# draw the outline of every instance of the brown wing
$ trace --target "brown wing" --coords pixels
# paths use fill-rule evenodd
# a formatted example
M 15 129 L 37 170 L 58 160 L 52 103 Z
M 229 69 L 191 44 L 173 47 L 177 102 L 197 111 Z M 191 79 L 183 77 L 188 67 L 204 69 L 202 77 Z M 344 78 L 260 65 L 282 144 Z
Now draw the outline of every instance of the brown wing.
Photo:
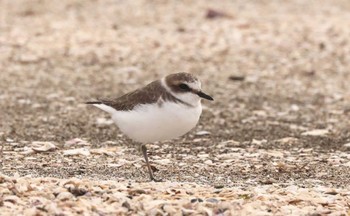
M 166 91 L 162 86 L 159 80 L 158 80 L 149 84 L 142 88 L 136 90 L 132 92 L 126 94 L 118 98 L 112 99 L 99 99 L 98 102 L 102 103 L 111 107 L 119 111 L 123 111 L 132 110 L 137 104 L 141 104 L 156 103 L 159 99 L 164 93 L 168 93 Z

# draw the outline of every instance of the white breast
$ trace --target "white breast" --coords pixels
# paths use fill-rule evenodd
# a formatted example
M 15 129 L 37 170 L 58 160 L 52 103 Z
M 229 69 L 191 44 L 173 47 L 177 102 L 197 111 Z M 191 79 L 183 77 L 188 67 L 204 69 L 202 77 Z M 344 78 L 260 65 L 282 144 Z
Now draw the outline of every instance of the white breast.
M 122 132 L 135 141 L 145 143 L 172 139 L 185 134 L 196 126 L 202 111 L 201 103 L 199 102 L 197 106 L 191 107 L 181 104 L 170 102 L 166 102 L 161 105 L 155 104 L 141 105 L 136 107 L 131 111 L 115 111 L 112 113 L 112 118 L 118 126 Z

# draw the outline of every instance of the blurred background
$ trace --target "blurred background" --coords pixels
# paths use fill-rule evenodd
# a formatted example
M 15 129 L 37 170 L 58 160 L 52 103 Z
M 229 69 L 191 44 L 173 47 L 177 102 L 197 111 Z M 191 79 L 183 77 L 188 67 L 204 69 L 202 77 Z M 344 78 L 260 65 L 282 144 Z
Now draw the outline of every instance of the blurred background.
M 87 139 L 95 146 L 102 146 L 109 141 L 121 144 L 129 143 L 103 113 L 81 103 L 95 97 L 117 96 L 144 85 L 167 74 L 184 71 L 196 74 L 203 82 L 203 89 L 215 98 L 215 103 L 206 103 L 200 124 L 194 131 L 177 141 L 179 145 L 200 145 L 218 152 L 218 143 L 235 140 L 238 146 L 271 149 L 313 148 L 318 151 L 346 151 L 345 143 L 349 142 L 350 87 L 349 82 L 350 56 L 350 2 L 346 0 L 323 1 L 285 0 L 258 1 L 248 0 L 192 1 L 138 0 L 134 1 L 64 0 L 60 1 L 38 0 L 1 0 L 0 6 L 0 131 L 10 139 L 20 142 L 43 140 L 61 143 L 76 137 Z M 209 131 L 210 137 L 200 140 L 195 144 L 197 131 Z M 302 136 L 305 132 L 316 129 L 321 131 L 317 136 Z M 293 144 L 283 145 L 280 140 L 289 137 L 294 139 Z

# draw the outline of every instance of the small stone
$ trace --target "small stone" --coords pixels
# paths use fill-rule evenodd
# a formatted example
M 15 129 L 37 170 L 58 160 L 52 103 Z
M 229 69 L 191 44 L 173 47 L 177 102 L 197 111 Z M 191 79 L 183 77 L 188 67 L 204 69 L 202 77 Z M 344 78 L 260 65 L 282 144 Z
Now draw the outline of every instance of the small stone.
M 295 111 L 295 112 L 300 110 L 299 106 L 295 104 L 292 104 L 290 109 L 293 111 Z
M 264 139 L 262 140 L 253 139 L 251 143 L 253 145 L 261 146 L 262 145 L 266 143 L 268 141 Z
M 233 17 L 225 12 L 213 9 L 208 9 L 206 14 L 206 18 L 209 19 L 224 18 L 233 18 Z
M 301 135 L 304 136 L 327 136 L 325 135 L 329 134 L 330 131 L 327 129 L 314 129 L 316 130 L 307 131 L 302 133 Z
M 343 145 L 345 148 L 350 149 L 350 143 L 347 143 Z
M 208 131 L 199 131 L 195 134 L 198 136 L 202 136 L 208 135 L 212 134 Z
M 254 110 L 252 113 L 257 116 L 264 117 L 268 116 L 267 115 L 266 111 L 264 110 Z
M 134 190 L 129 190 L 128 193 L 130 196 L 137 196 L 142 194 L 146 194 L 146 191 L 141 189 L 132 189 Z
M 337 195 L 338 193 L 338 192 L 334 190 L 330 190 L 330 191 L 325 192 L 325 194 L 333 195 Z
M 203 199 L 199 198 L 193 198 L 192 200 L 191 198 L 191 203 L 199 202 L 203 202 Z
M 90 153 L 94 154 L 103 155 L 111 156 L 112 157 L 116 155 L 115 152 L 119 150 L 116 148 L 98 148 L 96 149 L 90 149 Z
M 211 160 L 206 160 L 204 163 L 208 165 L 212 165 L 213 163 L 213 161 Z
M 60 192 L 56 198 L 61 201 L 66 201 L 71 199 L 75 196 L 71 193 L 69 192 L 61 192 L 61 194 Z
M 267 179 L 264 179 L 260 180 L 260 183 L 268 185 L 269 184 L 277 183 L 276 182 L 276 180 L 271 178 Z
M 91 145 L 91 144 L 84 140 L 79 138 L 75 138 L 71 140 L 65 142 L 64 146 L 66 147 L 79 146 L 87 146 Z
M 239 146 L 240 144 L 240 142 L 233 140 L 229 140 L 221 142 L 217 145 L 218 148 L 222 148 L 235 146 Z
M 225 187 L 224 185 L 214 185 L 214 188 L 217 189 L 221 189 Z
M 245 76 L 241 75 L 231 75 L 230 77 L 229 75 L 229 80 L 236 81 L 244 81 L 245 80 Z
M 219 200 L 215 198 L 209 198 L 205 200 L 207 201 L 205 202 L 218 203 L 219 201 Z
M 20 152 L 20 154 L 24 155 L 28 155 L 36 153 L 35 152 L 32 148 L 26 147 L 23 148 L 24 151 L 22 152 Z
M 5 138 L 7 139 L 5 140 L 7 143 L 11 143 L 15 141 L 14 140 L 9 138 Z
M 175 207 L 169 204 L 165 204 L 163 207 L 164 211 L 170 215 L 176 215 L 177 211 Z
M 55 144 L 51 143 L 52 142 L 48 142 L 34 141 L 36 142 L 32 142 L 32 149 L 36 152 L 45 152 L 50 151 L 56 149 L 56 148 Z
M 200 158 L 207 158 L 211 155 L 207 154 L 198 154 L 197 157 Z
M 70 193 L 77 197 L 79 196 L 83 196 L 84 195 L 88 192 L 85 188 L 75 187 L 69 187 L 68 190 Z
M 342 164 L 343 166 L 350 167 L 350 161 L 344 164 Z
M 90 155 L 90 151 L 88 149 L 82 148 L 77 148 L 79 149 L 75 149 L 67 150 L 63 151 L 63 155 L 66 156 L 80 155 L 84 156 L 88 156 Z
M 280 139 L 276 140 L 277 142 L 281 144 L 286 145 L 296 144 L 299 140 L 297 138 L 293 137 L 287 137 Z
M 129 202 L 125 201 L 122 203 L 122 207 L 123 207 L 129 210 L 131 209 L 131 204 L 130 206 Z

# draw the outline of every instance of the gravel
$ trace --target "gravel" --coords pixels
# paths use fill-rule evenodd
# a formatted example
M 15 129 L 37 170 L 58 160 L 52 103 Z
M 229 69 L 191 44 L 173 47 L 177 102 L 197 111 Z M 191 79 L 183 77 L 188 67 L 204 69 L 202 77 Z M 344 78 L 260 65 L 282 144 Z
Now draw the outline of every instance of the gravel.
M 0 150 L 1 171 L 0 184 L 0 215 L 71 215 L 159 214 L 248 215 L 349 215 L 350 167 L 349 131 L 350 99 L 349 71 L 350 65 L 350 29 L 348 25 L 350 4 L 347 0 L 321 1 L 288 0 L 284 1 L 250 1 L 242 0 L 213 2 L 197 1 L 99 1 L 65 0 L 61 1 L 35 0 L 28 2 L 14 0 L 0 2 Z M 214 103 L 204 103 L 203 114 L 197 127 L 185 136 L 171 141 L 149 144 L 150 160 L 156 176 L 166 181 L 158 183 L 148 182 L 147 171 L 138 146 L 122 135 L 107 115 L 81 103 L 97 96 L 116 96 L 128 92 L 164 75 L 181 71 L 191 72 L 200 77 L 204 89 L 215 98 Z
M 304 188 L 292 185 L 282 187 L 278 184 L 247 187 L 224 187 L 217 189 L 213 187 L 186 182 L 139 183 L 108 181 L 95 181 L 74 178 L 70 179 L 17 177 L 0 176 L 0 205 L 2 215 L 47 215 L 113 215 L 117 214 L 126 215 L 138 214 L 155 215 L 189 215 L 193 214 L 212 215 L 302 215 L 308 213 L 314 215 L 323 215 L 332 213 L 332 215 L 345 215 L 349 213 L 347 207 L 350 197 L 349 190 L 320 186 L 309 188 Z

